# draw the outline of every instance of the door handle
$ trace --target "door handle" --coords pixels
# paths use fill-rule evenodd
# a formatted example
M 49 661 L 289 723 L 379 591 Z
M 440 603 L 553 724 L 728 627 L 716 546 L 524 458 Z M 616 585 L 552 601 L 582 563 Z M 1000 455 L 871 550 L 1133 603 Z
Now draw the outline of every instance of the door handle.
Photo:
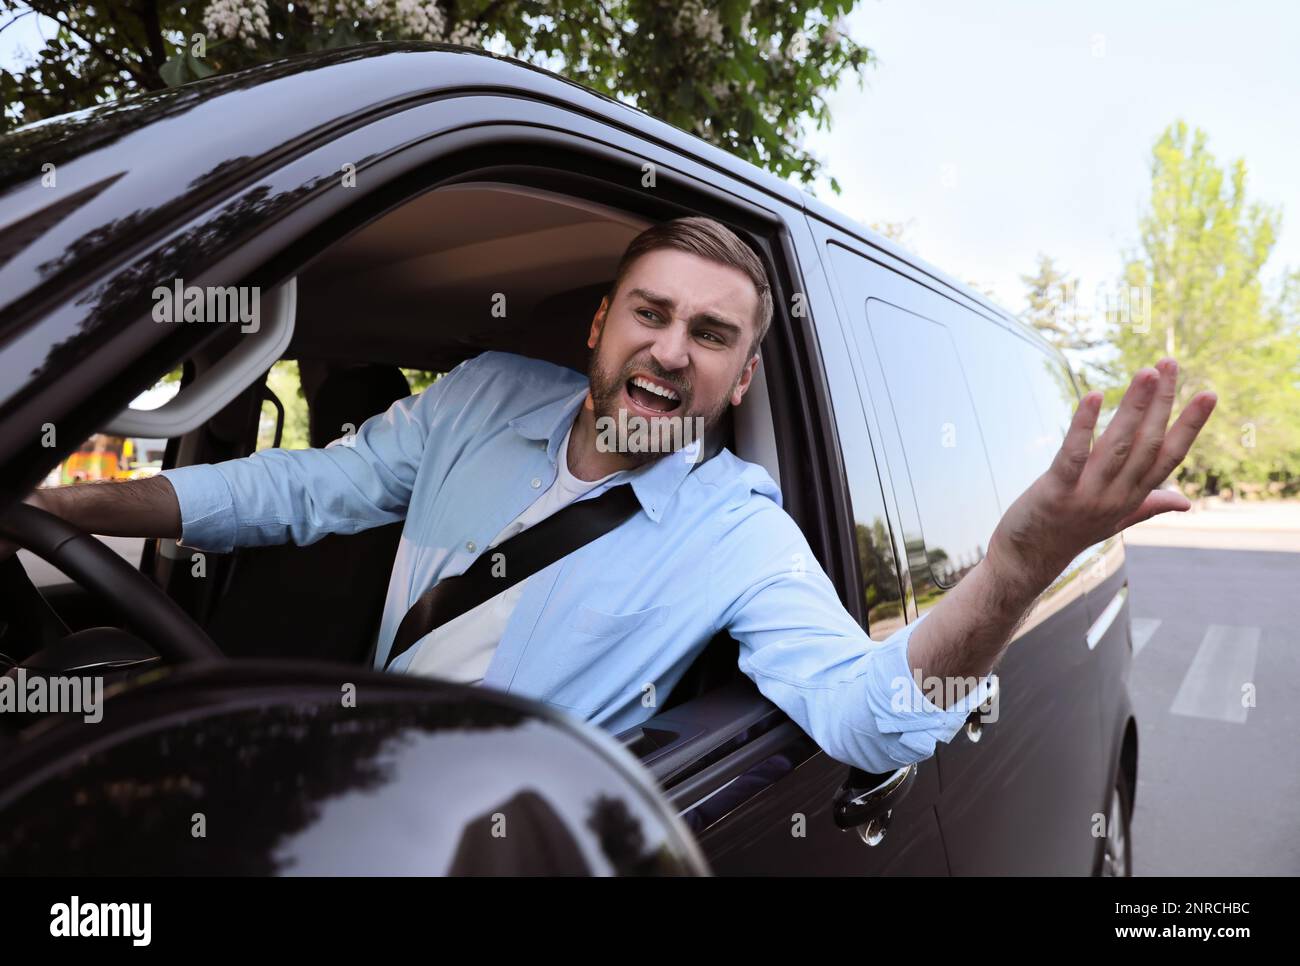
M 867 846 L 877 846 L 883 841 L 892 818 L 892 811 L 911 788 L 916 776 L 917 764 L 911 763 L 887 774 L 871 774 L 852 768 L 848 777 L 835 796 L 832 813 L 834 822 L 843 830 L 855 829 Z

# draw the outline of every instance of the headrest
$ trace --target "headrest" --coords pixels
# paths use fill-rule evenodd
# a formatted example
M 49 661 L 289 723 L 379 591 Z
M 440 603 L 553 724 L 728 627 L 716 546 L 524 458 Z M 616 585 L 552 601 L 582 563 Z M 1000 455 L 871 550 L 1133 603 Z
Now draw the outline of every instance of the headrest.
M 345 423 L 358 428 L 370 417 L 387 410 L 392 403 L 411 394 L 409 384 L 399 368 L 395 366 L 366 364 L 330 372 L 318 387 L 309 407 L 309 434 L 311 447 L 322 448 L 345 433 Z
M 548 297 L 539 302 L 531 314 L 526 337 L 537 343 L 520 345 L 510 350 L 537 356 L 586 374 L 591 353 L 586 344 L 592 318 L 612 284 L 612 280 L 566 291 Z

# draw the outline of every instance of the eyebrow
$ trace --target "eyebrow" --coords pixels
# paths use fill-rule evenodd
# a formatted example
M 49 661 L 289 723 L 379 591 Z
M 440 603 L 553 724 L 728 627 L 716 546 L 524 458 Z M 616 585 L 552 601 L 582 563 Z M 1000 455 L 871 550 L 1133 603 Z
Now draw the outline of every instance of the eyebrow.
M 741 326 L 713 313 L 707 312 L 700 312 L 691 317 L 690 322 L 703 322 L 728 331 L 737 339 L 744 334 Z M 638 287 L 629 290 L 629 295 L 634 296 L 671 312 L 677 307 L 675 301 L 670 297 Z

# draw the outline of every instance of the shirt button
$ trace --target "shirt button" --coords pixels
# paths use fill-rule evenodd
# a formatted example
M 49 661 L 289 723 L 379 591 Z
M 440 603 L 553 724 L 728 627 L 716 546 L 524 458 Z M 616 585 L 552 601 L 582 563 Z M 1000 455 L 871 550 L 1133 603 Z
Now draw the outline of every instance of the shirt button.
M 472 553 L 476 551 L 476 544 L 472 541 L 468 541 L 465 546 L 466 546 L 466 550 Z
M 540 478 L 532 478 L 530 486 L 535 489 L 540 488 L 541 482 Z

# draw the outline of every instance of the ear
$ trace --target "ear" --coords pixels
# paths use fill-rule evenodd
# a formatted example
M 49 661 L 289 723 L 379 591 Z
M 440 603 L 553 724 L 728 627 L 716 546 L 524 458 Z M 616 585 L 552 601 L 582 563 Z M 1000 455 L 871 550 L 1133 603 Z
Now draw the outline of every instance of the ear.
M 757 352 L 743 367 L 736 385 L 731 395 L 731 403 L 734 407 L 740 404 L 752 380 L 752 376 L 760 361 Z
M 589 348 L 595 348 L 597 342 L 599 338 L 604 325 L 609 305 L 608 296 L 603 297 L 600 305 L 596 313 L 593 317 L 588 339 L 587 344 Z

